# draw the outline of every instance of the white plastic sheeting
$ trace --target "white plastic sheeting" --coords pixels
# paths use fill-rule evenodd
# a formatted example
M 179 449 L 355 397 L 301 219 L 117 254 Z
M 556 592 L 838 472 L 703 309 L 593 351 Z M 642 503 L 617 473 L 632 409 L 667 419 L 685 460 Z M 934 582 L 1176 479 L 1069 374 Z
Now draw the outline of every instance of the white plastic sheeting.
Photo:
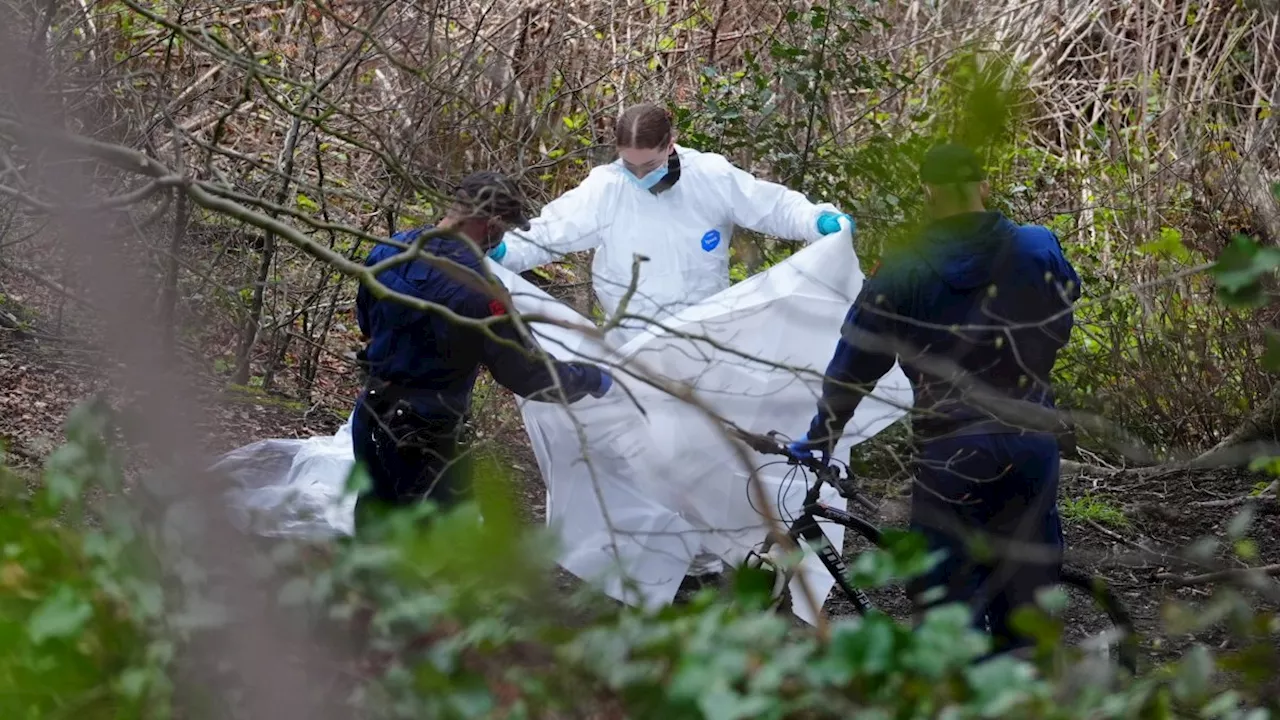
M 711 412 L 753 432 L 804 433 L 814 412 L 823 372 L 834 348 L 845 313 L 864 281 L 847 228 L 800 251 L 785 261 L 663 321 L 667 329 L 652 328 L 617 349 L 572 329 L 539 322 L 532 327 L 547 352 L 560 359 L 604 360 L 620 366 L 614 375 L 632 394 L 615 389 L 603 399 L 586 399 L 569 406 L 522 401 L 521 412 L 548 491 L 548 523 L 557 529 L 562 542 L 561 565 L 579 577 L 596 582 L 612 597 L 632 604 L 659 605 L 671 602 L 695 555 L 707 551 L 734 565 L 765 536 L 766 524 L 748 494 L 748 471 Z M 228 453 L 215 467 L 229 472 L 242 485 L 229 498 L 241 526 L 262 534 L 350 534 L 354 500 L 342 492 L 353 459 L 349 424 L 332 437 L 261 441 Z M 896 364 L 859 408 L 836 451 L 842 454 L 902 417 L 913 398 L 906 377 Z M 512 273 L 490 262 L 489 267 L 511 290 L 518 311 L 545 315 L 581 326 L 590 321 Z M 770 458 L 754 456 L 773 517 L 790 518 L 797 512 L 805 490 L 801 482 L 786 482 L 787 467 Z M 834 583 L 811 553 L 793 583 L 806 582 L 823 599 Z M 694 404 L 644 380 L 653 377 L 692 393 Z M 825 523 L 826 536 L 838 547 L 843 544 L 843 529 Z M 842 509 L 846 502 L 828 489 L 823 502 Z M 797 616 L 815 621 L 805 603 L 796 602 Z
M 780 264 L 689 308 L 632 340 L 607 357 L 624 368 L 618 375 L 636 398 L 615 391 L 601 401 L 565 406 L 523 402 L 522 414 L 548 490 L 548 521 L 557 526 L 565 548 L 560 564 L 580 577 L 599 581 L 611 596 L 635 604 L 656 605 L 670 602 L 696 554 L 707 550 L 733 565 L 765 536 L 765 525 L 748 495 L 748 468 L 743 467 L 722 428 L 708 411 L 753 432 L 804 433 L 815 411 L 822 373 L 833 352 L 845 314 L 864 281 L 847 229 L 807 247 Z M 906 377 L 896 365 L 859 409 L 836 450 L 840 455 L 903 416 L 913 397 Z M 787 467 L 759 456 L 752 458 L 770 504 L 782 496 L 782 509 L 768 508 L 773 517 L 794 518 L 805 490 L 802 483 L 786 483 Z M 538 333 L 548 351 L 560 357 L 602 358 L 610 350 L 574 331 L 549 326 Z M 811 554 L 793 583 L 805 581 L 823 599 L 834 582 Z M 537 302 L 526 296 L 527 311 L 580 322 L 571 309 L 543 297 Z M 642 380 L 655 375 L 690 388 L 703 409 Z M 840 548 L 844 538 L 840 527 L 825 523 L 827 537 Z M 829 489 L 823 502 L 843 508 L 846 502 Z M 814 620 L 804 603 L 794 603 L 798 615 L 810 622 Z M 505 274 L 502 278 L 513 289 L 519 278 Z
M 265 536 L 292 537 L 316 539 L 354 534 L 355 494 L 344 494 L 347 479 L 354 466 L 351 420 L 349 415 L 347 420 L 334 435 L 297 439 L 265 439 L 240 447 L 221 456 L 211 467 L 212 471 L 225 474 L 238 486 L 227 493 L 233 522 L 243 531 Z

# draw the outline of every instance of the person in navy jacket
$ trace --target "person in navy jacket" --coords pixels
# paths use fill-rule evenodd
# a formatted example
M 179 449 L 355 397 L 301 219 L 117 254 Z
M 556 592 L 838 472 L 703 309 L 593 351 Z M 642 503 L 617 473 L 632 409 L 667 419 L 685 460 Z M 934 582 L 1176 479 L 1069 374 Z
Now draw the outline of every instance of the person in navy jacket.
M 984 208 L 989 189 L 979 158 L 966 147 L 944 143 L 929 150 L 919 171 L 931 219 L 914 241 L 887 251 L 849 311 L 824 380 L 821 400 L 807 433 L 788 447 L 795 455 L 830 454 L 865 393 L 899 360 L 915 391 L 912 426 L 915 439 L 910 527 L 926 536 L 930 550 L 944 550 L 944 560 L 908 588 L 921 611 L 937 602 L 969 602 L 976 626 L 991 631 L 997 652 L 1027 645 L 1009 626 L 1013 610 L 1033 601 L 1037 589 L 1057 582 L 1064 546 L 1057 504 L 1060 456 L 1050 372 L 1073 327 L 1073 303 L 1080 298 L 1080 280 L 1053 232 L 1041 226 L 1016 224 L 1001 213 Z M 932 601 L 921 596 L 938 587 L 942 596 Z
M 465 178 L 456 190 L 453 206 L 437 226 L 449 232 L 423 241 L 421 250 L 435 262 L 417 258 L 380 271 L 376 280 L 389 289 L 453 311 L 462 321 L 439 312 L 419 310 L 393 299 L 380 299 L 363 283 L 357 293 L 357 321 L 368 345 L 360 353 L 368 378 L 351 421 L 355 456 L 366 467 L 373 483 L 357 497 L 356 531 L 386 509 L 431 500 L 446 508 L 469 496 L 469 481 L 459 461 L 461 434 L 480 367 L 484 364 L 497 382 L 524 398 L 541 401 L 574 403 L 586 396 L 602 397 L 613 385 L 609 372 L 590 364 L 555 361 L 521 338 L 504 305 L 487 286 L 495 282 L 482 272 L 485 255 L 509 229 L 529 226 L 519 190 L 511 180 L 494 172 L 477 172 Z M 372 266 L 406 251 L 385 242 L 372 249 L 364 265 Z M 427 226 L 398 233 L 392 239 L 411 245 L 432 227 Z M 475 323 L 496 317 L 484 327 Z

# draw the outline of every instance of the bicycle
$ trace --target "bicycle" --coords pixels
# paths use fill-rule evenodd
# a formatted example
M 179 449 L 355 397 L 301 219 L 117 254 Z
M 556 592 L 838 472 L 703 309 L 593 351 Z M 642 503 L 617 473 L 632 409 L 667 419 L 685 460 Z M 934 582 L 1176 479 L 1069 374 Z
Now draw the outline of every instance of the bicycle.
M 820 502 L 822 487 L 829 485 L 842 497 L 861 506 L 873 515 L 879 512 L 879 506 L 863 494 L 849 471 L 815 458 L 797 458 L 774 438 L 776 433 L 760 436 L 733 429 L 733 433 L 758 453 L 785 457 L 788 464 L 814 473 L 816 481 L 808 486 L 799 516 L 789 522 L 786 532 L 793 542 L 804 540 L 835 580 L 835 585 L 861 616 L 874 609 L 874 604 L 864 591 L 850 584 L 842 550 L 831 546 L 819 525 L 819 520 L 826 520 L 852 530 L 878 548 L 885 548 L 881 529 L 859 515 Z M 1102 578 L 1070 565 L 1064 565 L 1060 577 L 1061 584 L 1084 591 L 1103 609 L 1112 627 L 1112 632 L 1101 634 L 1101 643 L 1108 643 L 1103 649 L 1110 657 L 1131 673 L 1137 673 L 1138 647 L 1130 615 Z M 774 611 L 788 615 L 793 611 L 789 589 L 790 572 L 784 571 L 774 582 Z M 760 551 L 751 551 L 744 562 L 747 567 L 771 566 L 775 571 L 781 568 L 768 557 L 775 542 L 772 537 L 767 537 Z M 1108 635 L 1117 637 L 1113 644 L 1108 642 Z

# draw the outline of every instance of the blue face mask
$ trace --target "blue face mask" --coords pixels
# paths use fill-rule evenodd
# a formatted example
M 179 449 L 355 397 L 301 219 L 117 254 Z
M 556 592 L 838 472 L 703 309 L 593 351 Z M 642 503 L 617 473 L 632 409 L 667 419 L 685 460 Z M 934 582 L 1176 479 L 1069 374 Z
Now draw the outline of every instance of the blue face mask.
M 660 182 L 667 176 L 668 170 L 668 166 L 665 164 L 654 170 L 651 171 L 641 178 L 636 177 L 630 170 L 623 166 L 623 169 L 627 177 L 636 185 L 643 190 L 648 191 Z

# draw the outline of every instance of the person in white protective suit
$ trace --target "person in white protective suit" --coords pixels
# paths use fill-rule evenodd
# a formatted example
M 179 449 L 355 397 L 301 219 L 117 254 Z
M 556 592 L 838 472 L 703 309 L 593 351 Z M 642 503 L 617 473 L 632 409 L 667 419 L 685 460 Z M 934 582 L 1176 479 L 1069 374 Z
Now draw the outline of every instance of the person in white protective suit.
M 815 204 L 797 191 L 755 177 L 718 154 L 678 146 L 670 112 L 655 104 L 643 103 L 626 108 L 614 126 L 618 160 L 594 168 L 579 185 L 546 205 L 527 231 L 509 231 L 489 255 L 506 268 L 519 273 L 557 260 L 567 253 L 596 249 L 592 267 L 594 293 L 607 317 L 614 318 L 633 281 L 634 255 L 648 258 L 640 265 L 634 293 L 624 308 L 626 317 L 611 333 L 611 341 L 619 346 L 643 332 L 649 322 L 658 322 L 729 287 L 729 241 L 736 226 L 787 240 L 811 243 L 840 229 L 838 217 L 847 217 L 830 204 Z
M 618 160 L 594 168 L 580 184 L 546 205 L 527 231 L 509 231 L 489 256 L 510 271 L 521 272 L 558 260 L 568 253 L 596 249 L 592 267 L 594 292 L 607 318 L 618 318 L 608 340 L 618 347 L 644 332 L 648 324 L 662 320 L 729 287 L 729 242 L 736 226 L 787 240 L 811 243 L 840 230 L 839 218 L 853 219 L 830 203 L 815 204 L 798 191 L 752 176 L 719 154 L 678 146 L 670 112 L 653 103 L 641 103 L 623 110 L 614 127 Z M 724 564 L 714 555 L 702 553 L 695 560 L 689 575 L 702 578 L 721 572 Z M 645 257 L 637 273 L 633 269 L 636 254 Z M 625 307 L 619 308 L 630 291 Z

